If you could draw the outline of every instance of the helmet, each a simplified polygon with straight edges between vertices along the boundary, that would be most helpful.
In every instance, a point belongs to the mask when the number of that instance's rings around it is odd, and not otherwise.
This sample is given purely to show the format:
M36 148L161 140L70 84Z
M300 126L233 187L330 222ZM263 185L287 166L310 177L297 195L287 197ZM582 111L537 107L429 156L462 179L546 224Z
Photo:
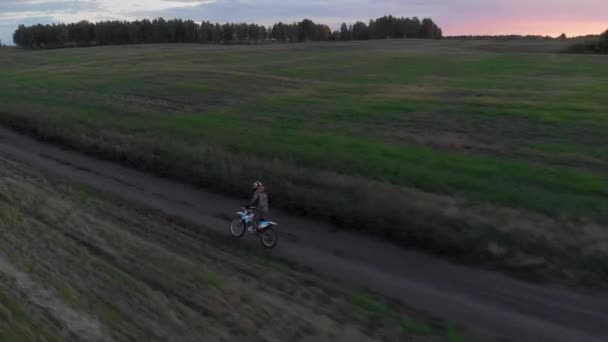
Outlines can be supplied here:
M256 190L260 187L263 186L262 182L258 181L255 181L253 184L253 189Z

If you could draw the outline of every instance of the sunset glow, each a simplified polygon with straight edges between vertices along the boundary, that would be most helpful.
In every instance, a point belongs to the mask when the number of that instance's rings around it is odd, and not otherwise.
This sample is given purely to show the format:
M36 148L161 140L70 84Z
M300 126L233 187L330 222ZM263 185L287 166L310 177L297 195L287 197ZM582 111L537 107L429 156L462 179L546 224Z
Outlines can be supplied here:
M505 19L499 20L480 20L468 23L457 23L450 25L443 25L444 31L449 35L499 35L503 34L538 35L546 35L554 37L564 33L569 37L576 36L581 36L591 34L597 34L608 29L608 23L605 21L572 21L568 22L547 20L539 21L527 21L516 19Z

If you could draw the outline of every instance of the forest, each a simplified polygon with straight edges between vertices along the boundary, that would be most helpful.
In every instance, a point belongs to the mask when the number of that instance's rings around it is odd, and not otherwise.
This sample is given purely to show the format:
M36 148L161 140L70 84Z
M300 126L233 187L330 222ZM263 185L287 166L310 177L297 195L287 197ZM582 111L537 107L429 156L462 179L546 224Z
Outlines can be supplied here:
M333 41L416 38L421 39L438 39L444 37L441 28L430 19L407 18L390 16L385 16L365 23L360 21L350 25L343 23L339 30L333 31L328 25L315 23L310 18L291 24L280 22L268 27L256 24L240 23L213 23L206 21L199 23L189 20L175 19L167 20L159 18L153 20L123 21L105 21L94 23L86 21L79 22L28 26L20 25L13 35L14 43L20 47L31 48L59 48L104 45L142 44L161 43L212 43L216 44L253 43L275 41L284 42Z

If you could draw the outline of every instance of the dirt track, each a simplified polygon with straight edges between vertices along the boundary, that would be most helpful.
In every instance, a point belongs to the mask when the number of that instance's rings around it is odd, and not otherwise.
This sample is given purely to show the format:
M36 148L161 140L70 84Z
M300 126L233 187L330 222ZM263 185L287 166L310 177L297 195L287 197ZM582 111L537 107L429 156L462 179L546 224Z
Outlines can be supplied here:
M516 341L604 341L608 336L608 296L584 296L559 289L528 284L496 273L455 265L431 256L401 249L384 242L342 231L331 225L274 212L272 218L280 223L281 239L277 248L271 253L278 257L309 267L323 274L337 278L405 302L412 306L463 324L485 336L506 337ZM0 128L0 152L4 153L44 170L99 189L133 202L210 227L228 236L226 219L245 201L196 190L183 184L155 177L36 141Z

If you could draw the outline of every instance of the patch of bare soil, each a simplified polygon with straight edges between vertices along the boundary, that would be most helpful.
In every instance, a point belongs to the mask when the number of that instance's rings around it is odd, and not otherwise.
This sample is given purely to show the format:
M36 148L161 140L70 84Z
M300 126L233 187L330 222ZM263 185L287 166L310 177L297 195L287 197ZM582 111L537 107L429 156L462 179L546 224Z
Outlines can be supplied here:
M67 331L69 337L84 341L110 341L113 339L102 328L101 324L97 319L90 317L84 312L79 312L70 307L58 298L52 289L45 285L37 282L26 273L16 268L0 254L0 274L3 279L9 279L14 281L15 290L23 294L23 298L27 299L27 304L34 307L50 316Z

